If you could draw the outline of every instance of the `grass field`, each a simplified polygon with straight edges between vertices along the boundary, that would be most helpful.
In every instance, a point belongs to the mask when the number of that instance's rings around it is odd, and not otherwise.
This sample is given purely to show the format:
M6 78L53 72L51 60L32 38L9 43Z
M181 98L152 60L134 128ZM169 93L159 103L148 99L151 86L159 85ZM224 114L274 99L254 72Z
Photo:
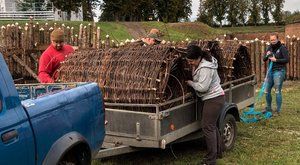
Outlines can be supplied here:
M283 92L283 109L280 116L271 118L271 119L252 124L238 123L238 137L234 149L225 153L224 158L217 161L217 164L223 165L227 164L238 165L267 164L271 165L276 164L280 165L283 164L292 165L300 164L300 103L298 99L300 98L300 82L285 82ZM179 164L177 165L186 164L196 164L200 162L205 153L205 148L202 140L173 145L172 150L169 148L165 150L155 149L150 149L138 152L101 160L94 160L93 165L103 164L107 165L114 164ZM260 103L256 108L261 110L265 103Z
M227 33L226 31L212 28L202 23L168 23L166 24L161 22L157 22L153 21L154 22L142 22L134 23L139 25L132 30L140 31L144 31L145 36L151 28L157 28L162 31L163 35L162 39L168 40L175 41L185 40L186 38L195 39L205 39L214 38L221 34ZM107 34L111 36L111 38L117 41L125 41L126 39L130 39L134 38L123 24L123 22L96 22L96 26L101 28L102 34L103 39ZM55 22L58 25L64 24L65 26L74 27L74 33L78 33L80 23L84 25L84 26L88 26L89 22L80 21L33 21L35 25L37 22L41 25L43 25L47 22L49 25L49 27L53 26ZM13 20L11 21L1 21L0 26L10 24L14 24L18 22L19 25L23 26L30 21L17 21ZM127 22L127 24L131 24Z
M119 42L124 41L127 39L138 38L132 34L132 31L136 32L140 32L140 36L144 36L148 33L151 28L158 28L164 34L161 38L165 40L176 41L180 41L188 39L213 39L221 35L227 34L238 33L248 33L271 32L284 32L284 26L254 26L236 27L232 27L214 28L210 27L205 24L198 22L170 23L165 23L153 21L151 22L133 22L131 25L130 22L126 22L126 25L130 27L130 31L124 24L124 22L99 22L95 24L102 29L101 35L103 39L107 34L111 36L111 38ZM87 27L90 22L78 21L38 21L40 25L47 23L52 27L55 22L59 25L64 24L67 26L74 27L74 31L78 33L79 25L82 24ZM29 21L17 21L13 20L11 21L0 21L0 26L14 23L18 22L20 26L24 24ZM35 25L37 21L34 21Z

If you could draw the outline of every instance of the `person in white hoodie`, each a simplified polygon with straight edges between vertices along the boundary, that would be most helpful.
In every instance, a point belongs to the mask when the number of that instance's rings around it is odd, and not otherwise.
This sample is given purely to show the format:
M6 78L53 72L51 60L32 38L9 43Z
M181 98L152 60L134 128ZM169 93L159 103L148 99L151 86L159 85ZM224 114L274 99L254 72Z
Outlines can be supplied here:
M225 103L225 95L223 90L220 84L220 79L217 72L218 64L216 59L212 56L206 52L201 50L201 48L195 45L190 45L187 49L187 56L186 56L188 64L193 67L193 80L188 80L187 83L190 86L196 91L197 97L202 101L203 107L201 120L201 124L207 146L207 150L208 152L204 158L201 163L204 164L216 164L216 159L222 157L223 145L223 140L217 127L217 121L221 113L223 107Z

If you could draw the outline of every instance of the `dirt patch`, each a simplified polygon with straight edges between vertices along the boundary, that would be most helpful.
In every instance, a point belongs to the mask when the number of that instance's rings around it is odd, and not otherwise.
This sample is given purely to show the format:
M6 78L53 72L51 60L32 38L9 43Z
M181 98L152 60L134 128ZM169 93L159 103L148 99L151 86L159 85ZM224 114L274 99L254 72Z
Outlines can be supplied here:
M235 37L239 39L240 40L253 40L257 38L260 40L269 41L269 38L271 33L246 33L238 34L239 33L231 35L231 37L234 37L230 39L232 39ZM278 34L279 38L283 40L285 39L285 33L283 32L279 33Z
M291 37L295 35L296 37L300 37L300 22L298 23L290 24L286 25L285 30L285 34L291 36Z
M147 30L143 27L141 22L122 22L121 24L125 26L130 34L135 38L139 38L143 37L147 35Z
M174 28L180 31L183 31L189 33L192 31L198 31L198 32L206 35L210 34L209 27L207 25L200 23L191 22L188 22L184 23L173 23L167 24L170 26L168 27Z

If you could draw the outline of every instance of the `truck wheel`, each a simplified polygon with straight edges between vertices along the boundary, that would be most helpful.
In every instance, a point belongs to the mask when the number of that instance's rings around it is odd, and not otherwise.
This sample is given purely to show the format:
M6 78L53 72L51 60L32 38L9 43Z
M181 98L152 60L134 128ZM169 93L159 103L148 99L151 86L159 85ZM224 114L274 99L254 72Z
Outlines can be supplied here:
M63 158L64 159L60 160L58 164L61 165L90 165L91 163L91 158L88 152L85 150L72 149L72 150L67 153Z
M234 146L234 145L236 138L237 134L237 130L236 121L233 115L231 114L226 114L226 116L223 122L221 129L221 131L224 141L225 150L231 150Z

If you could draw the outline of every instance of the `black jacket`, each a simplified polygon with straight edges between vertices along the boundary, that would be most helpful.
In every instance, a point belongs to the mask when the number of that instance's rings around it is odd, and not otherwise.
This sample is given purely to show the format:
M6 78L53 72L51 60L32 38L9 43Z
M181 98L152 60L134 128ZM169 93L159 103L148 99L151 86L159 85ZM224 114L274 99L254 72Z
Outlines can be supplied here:
M287 48L279 42L278 44L272 46L272 45L269 46L267 50L267 52L270 51L273 53L270 55L265 55L263 60L266 61L267 61L269 57L274 55L275 59L276 57L276 62L273 63L272 71L277 70L286 69L286 65L289 61L289 54Z

